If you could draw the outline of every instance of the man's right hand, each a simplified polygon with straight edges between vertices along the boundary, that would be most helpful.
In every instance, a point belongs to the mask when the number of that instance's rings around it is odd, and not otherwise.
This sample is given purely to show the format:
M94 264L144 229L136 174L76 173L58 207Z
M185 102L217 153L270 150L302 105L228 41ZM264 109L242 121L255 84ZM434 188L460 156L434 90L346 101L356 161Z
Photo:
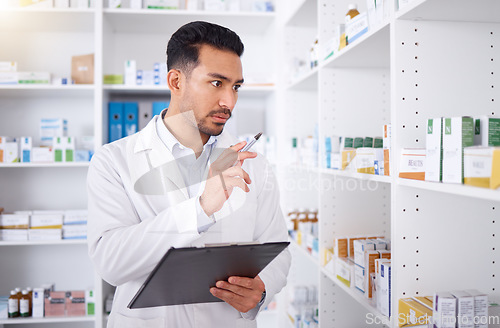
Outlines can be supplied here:
M200 198L200 204L208 217L220 210L233 191L233 188L238 187L248 193L250 190L247 184L251 184L251 180L247 172L242 169L242 165L245 159L257 157L257 153L251 152L237 152L245 146L246 142L243 141L225 150L210 167L209 173L204 191ZM237 164L233 166L236 162Z

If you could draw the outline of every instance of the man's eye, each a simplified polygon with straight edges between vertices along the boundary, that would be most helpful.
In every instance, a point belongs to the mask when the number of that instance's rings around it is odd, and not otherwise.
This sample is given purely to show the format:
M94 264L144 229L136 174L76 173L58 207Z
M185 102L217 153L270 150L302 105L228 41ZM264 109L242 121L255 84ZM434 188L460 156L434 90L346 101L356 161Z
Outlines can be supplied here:
M233 88L237 93L238 91L241 86L242 85L234 85Z
M222 82L217 80L216 81L212 81L211 83L213 86L218 87L222 86Z

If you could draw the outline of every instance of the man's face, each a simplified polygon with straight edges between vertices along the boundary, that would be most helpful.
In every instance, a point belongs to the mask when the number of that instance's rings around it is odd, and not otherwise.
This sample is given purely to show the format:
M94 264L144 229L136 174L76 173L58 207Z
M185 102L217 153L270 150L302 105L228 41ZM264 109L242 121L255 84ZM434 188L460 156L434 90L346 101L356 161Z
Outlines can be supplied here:
M184 77L184 87L182 91L180 100L181 112L186 113L190 111L194 114L197 126L200 132L209 136L216 136L222 133L226 121L230 118L238 97L238 89L243 82L242 69L241 61L238 55L230 51L220 50L207 45L202 45L199 49L199 65L193 69L189 77Z

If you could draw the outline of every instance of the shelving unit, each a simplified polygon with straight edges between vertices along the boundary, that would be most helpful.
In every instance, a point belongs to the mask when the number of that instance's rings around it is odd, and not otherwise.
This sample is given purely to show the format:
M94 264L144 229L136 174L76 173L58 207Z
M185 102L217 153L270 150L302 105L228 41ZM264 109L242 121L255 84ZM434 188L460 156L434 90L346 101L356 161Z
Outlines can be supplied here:
M276 57L271 49L275 48L276 13L238 12L216 12L173 10L139 10L103 8L103 1L95 1L96 8L88 9L0 9L0 39L2 46L0 61L18 61L18 71L47 71L57 77L70 77L71 56L94 53L94 85L0 85L0 134L9 136L38 135L39 118L62 117L68 119L68 135L75 136L94 135L96 150L107 142L107 101L169 101L170 93L166 86L142 86L104 85L102 79L103 74L123 74L125 60L136 59L138 69L153 69L154 62L164 62L166 45L171 34L184 24L196 20L204 20L227 26L239 34L246 48L242 58L245 80L249 82L240 89L239 100L227 129L234 135L263 131L266 135L276 135L272 124L276 106ZM86 241L78 240L31 242L0 242L0 262L13 264L0 266L0 276L10 278L0 281L0 295L6 295L15 286L34 286L54 282L57 290L84 289L93 288L96 295L96 316L89 317L0 320L0 327L15 325L19 327L105 327L108 316L104 314L104 298L115 289L105 282L95 273L87 253ZM7 211L42 209L77 209L87 207L86 174L89 163L1 163L0 168L1 193L0 202ZM268 318L277 317L277 312L267 313ZM66 268L62 273L60 267Z
M281 149L291 149L291 138L312 135L316 124L319 131L319 154L324 153L325 136L340 135L356 137L381 136L383 124L392 124L391 176L378 176L322 168L323 157L319 155L320 169L305 165L279 166L283 210L301 207L319 209L319 236L320 252L326 247L332 247L335 235L378 234L392 239L392 314L398 314L398 298L420 295L431 295L436 291L474 288L488 293L493 300L499 298L498 264L500 191L453 184L436 183L398 178L399 155L402 148L425 147L425 124L427 118L444 116L477 115L498 115L500 59L496 50L500 44L500 4L496 1L482 1L480 11L473 2L462 0L414 0L398 11L396 0L389 17L382 25L371 28L369 32L291 83L288 74L290 67L283 68L280 91L283 117L278 126ZM286 64L294 58L304 58L315 37L319 36L320 45L333 36L334 24L343 23L349 1L306 0L280 3L290 8L281 17L282 46ZM397 322L383 316L365 296L339 282L333 273L320 266L318 272L309 272L310 281L319 281L320 295L320 327L365 327L368 314L382 320L369 327L398 327ZM288 282L292 285L304 281L304 268L295 266ZM300 249L293 253L311 265L310 253ZM361 0L357 5L361 12L367 9ZM289 158L284 150L279 158ZM464 240L472 247L462 248ZM456 261L458 252L463 261ZM298 274L303 274L298 281L294 277Z

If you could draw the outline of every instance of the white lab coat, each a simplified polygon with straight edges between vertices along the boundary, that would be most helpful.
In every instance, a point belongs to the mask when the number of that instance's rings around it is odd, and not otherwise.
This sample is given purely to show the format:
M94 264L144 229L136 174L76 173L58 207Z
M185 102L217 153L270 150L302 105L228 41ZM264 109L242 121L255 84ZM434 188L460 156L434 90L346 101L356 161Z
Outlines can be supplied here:
M235 187L231 196L220 211L214 214L217 222L204 233L198 234L197 224L196 197L189 199L182 177L177 166L171 165L159 175L150 175L149 184L158 180L155 186L165 183L160 189L169 191L145 195L139 182L147 174L175 160L156 133L156 116L142 131L102 147L92 158L87 179L89 212L88 231L89 254L98 272L104 280L117 287L108 326L113 328L168 327L211 327L215 328L256 327L254 311L250 311L244 316L225 302L148 308L144 309L128 309L127 306L154 267L170 247L202 246L207 243L257 241L262 242L287 241L286 227L279 204L279 194L276 180L266 160L260 155L244 162L243 167L251 177L250 192L246 193ZM285 250L259 274L265 284L267 296L262 308L284 287L290 264L290 252ZM224 131L218 138L217 148L226 148L238 142ZM200 194L205 187L202 183ZM216 160L211 155L210 162Z

